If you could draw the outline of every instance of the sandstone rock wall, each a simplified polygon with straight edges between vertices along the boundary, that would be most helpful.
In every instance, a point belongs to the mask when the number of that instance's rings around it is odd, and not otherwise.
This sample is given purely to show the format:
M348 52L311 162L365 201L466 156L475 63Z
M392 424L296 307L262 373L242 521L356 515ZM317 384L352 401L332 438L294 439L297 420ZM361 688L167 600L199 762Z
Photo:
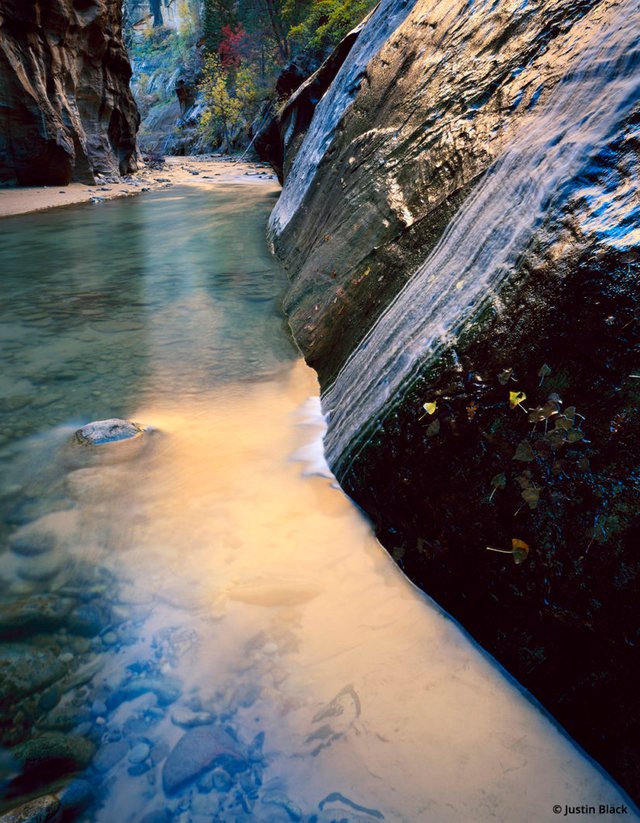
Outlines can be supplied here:
M270 238L292 281L285 303L293 332L308 362L318 370L329 424L327 446L331 464L344 488L372 518L380 538L409 576L464 624L635 797L640 797L639 700L634 678L640 640L639 480L640 474L639 357L640 202L637 195L640 136L640 12L636 4L602 0L475 3L383 0L360 36L374 40L382 18L396 25L360 65L354 48L319 105L292 162L284 158L285 185L270 225Z
M138 113L129 88L131 69L122 38L122 8L118 0L0 0L0 183L65 185L72 180L93 181L95 173L112 175L127 174L136 169Z

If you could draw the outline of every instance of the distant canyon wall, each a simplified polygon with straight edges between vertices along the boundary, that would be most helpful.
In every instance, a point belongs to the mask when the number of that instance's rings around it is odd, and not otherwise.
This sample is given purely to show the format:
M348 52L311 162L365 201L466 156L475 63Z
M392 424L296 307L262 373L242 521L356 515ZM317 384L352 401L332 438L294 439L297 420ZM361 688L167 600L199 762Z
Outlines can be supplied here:
M270 239L291 280L285 306L296 341L320 377L324 411L328 416L327 455L343 487L370 516L381 540L408 575L458 619L635 797L640 798L640 699L634 679L640 641L640 511L640 203L638 173L640 157L640 7L632 0L532 1L382 0L350 47L334 79L309 116L309 95L291 101L271 126L265 153L285 175L283 192L271 218Z
M96 174L123 175L135 171L137 164L136 136L139 117L129 86L131 70L123 40L121 0L0 0L0 182L27 185L64 185L73 180L92 182Z

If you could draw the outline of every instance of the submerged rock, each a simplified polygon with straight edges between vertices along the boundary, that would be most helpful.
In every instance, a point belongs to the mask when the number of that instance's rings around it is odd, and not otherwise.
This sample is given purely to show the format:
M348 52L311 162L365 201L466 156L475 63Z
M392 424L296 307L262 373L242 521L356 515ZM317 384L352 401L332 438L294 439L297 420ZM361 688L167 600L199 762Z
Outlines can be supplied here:
M59 798L55 795L51 794L47 794L19 806L4 814L0 815L0 823L48 823L57 819L61 806Z
M165 792L170 795L175 794L179 789L193 781L201 774L217 765L223 766L227 771L236 772L245 768L246 764L243 753L238 744L229 733L219 727L206 726L191 729L177 743L164 764L162 779Z
M58 775L81 770L88 766L95 752L95 746L90 740L76 735L53 732L47 732L24 743L12 750L13 755L26 773L36 772L40 774L46 774L49 778Z
M52 512L41 517L15 531L9 538L9 546L14 553L29 557L46 553L66 543L77 526L79 516L77 510L69 510Z
M10 707L16 700L45 688L61 678L66 673L66 667L51 652L21 643L2 643L0 647L0 701L5 709Z
M187 728L211 724L216 718L214 714L204 711L194 711L185 707L179 707L174 710L171 715L171 722L175 725Z
M74 604L72 599L51 594L38 594L30 597L17 599L10 603L0 604L0 638L14 637L21 634L39 631L51 631L63 624Z
M270 238L292 281L284 303L294 335L307 361L317 370L328 416L327 460L342 486L371 517L381 540L408 575L438 601L554 714L564 727L630 791L640 797L640 697L632 674L640 640L637 605L640 577L638 487L640 448L638 359L639 267L637 35L640 10L633 1L590 0L577 4L546 0L516 14L507 0L481 12L467 2L437 3L381 0L319 104L303 140L283 164L286 182L270 223ZM527 545L527 560L516 565L510 547Z

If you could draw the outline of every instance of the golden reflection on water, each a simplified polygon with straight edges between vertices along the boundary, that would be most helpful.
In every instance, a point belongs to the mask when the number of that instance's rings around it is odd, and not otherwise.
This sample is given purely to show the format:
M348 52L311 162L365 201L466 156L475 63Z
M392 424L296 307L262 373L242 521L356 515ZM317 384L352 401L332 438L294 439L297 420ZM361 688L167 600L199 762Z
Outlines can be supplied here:
M268 764L263 785L284 791L301 808L312 811L326 796L325 813L334 805L339 819L405 821L540 820L549 818L552 804L621 802L615 790L573 747L430 602L407 582L374 538L369 526L329 477L305 476L305 465L290 458L306 444L321 437L321 419L309 423L309 398L318 395L314 374L299 361L277 379L144 406L132 417L161 431L150 448L134 461L72 472L66 482L82 504L81 519L104 550L100 561L112 569L121 584L120 603L146 605L149 611L140 645L167 630L184 639L174 673L183 681L183 694L227 694L239 704L237 720L244 739L263 729ZM127 819L123 794L115 782L99 820ZM126 808L147 803L140 789L128 788ZM135 647L118 652L120 669L141 650ZM257 698L244 707L238 692L252 687ZM167 723L163 731L170 743L180 738L181 731ZM346 806L338 794L369 811Z

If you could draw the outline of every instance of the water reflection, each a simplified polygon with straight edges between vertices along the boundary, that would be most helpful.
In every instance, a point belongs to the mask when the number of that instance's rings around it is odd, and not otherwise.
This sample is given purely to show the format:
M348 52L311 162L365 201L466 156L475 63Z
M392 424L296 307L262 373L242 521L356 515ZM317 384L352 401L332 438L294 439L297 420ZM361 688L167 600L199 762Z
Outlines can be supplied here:
M314 376L295 356L277 307L282 284L260 239L271 199L269 187L236 185L221 193L191 191L24 220L35 243L3 248L4 263L26 248L31 278L9 277L11 336L11 388L31 370L47 388L59 369L70 369L69 393L45 408L24 384L26 430L40 433L17 440L12 415L6 416L2 500L6 537L0 560L0 689L4 809L46 793L50 804L61 803L68 817L101 822L215 821L388 821L533 820L548 816L551 803L619 803L617 792L485 659L458 630L405 581L373 538L368 526L324 472L319 444L322 425ZM111 305L96 296L86 306L102 311L97 321L76 308L40 327L28 314L37 293L42 306L61 306L72 255L64 256L67 225L72 246L93 225L92 248L70 286L71 297L122 290ZM128 450L118 443L94 453L70 437L79 422L121 413L156 428ZM49 242L52 264L41 273Z

